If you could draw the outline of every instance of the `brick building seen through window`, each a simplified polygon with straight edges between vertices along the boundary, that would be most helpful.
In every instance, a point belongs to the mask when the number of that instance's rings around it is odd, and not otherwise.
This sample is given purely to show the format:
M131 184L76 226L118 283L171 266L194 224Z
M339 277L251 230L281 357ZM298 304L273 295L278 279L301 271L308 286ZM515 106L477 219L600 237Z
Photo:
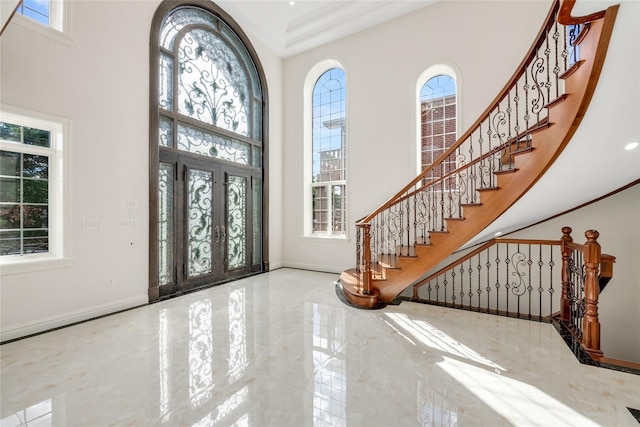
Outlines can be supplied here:
M457 138L457 114L455 81L448 75L438 75L428 80L421 92L420 108L421 122L421 143L420 147L421 163L422 171L431 164L450 147L454 144ZM434 170L434 176L440 176L442 170Z

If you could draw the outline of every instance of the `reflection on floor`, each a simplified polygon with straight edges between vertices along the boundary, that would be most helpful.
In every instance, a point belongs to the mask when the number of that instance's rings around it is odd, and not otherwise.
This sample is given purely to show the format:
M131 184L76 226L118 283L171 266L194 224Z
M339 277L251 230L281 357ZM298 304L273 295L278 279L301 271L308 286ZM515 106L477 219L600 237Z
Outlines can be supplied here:
M639 426L628 408L640 408L640 376L579 364L552 325L447 309L408 302L378 310L359 310L346 306L336 297L334 283L338 275L286 269L268 273L0 346L1 426L79 425L194 426L501 426Z

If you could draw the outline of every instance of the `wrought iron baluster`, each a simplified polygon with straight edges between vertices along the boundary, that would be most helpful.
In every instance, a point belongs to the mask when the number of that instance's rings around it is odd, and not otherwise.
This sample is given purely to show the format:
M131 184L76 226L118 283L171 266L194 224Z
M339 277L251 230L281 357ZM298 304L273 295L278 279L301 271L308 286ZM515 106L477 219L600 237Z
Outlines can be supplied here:
M509 254L509 244L506 244L506 255L505 259L506 269L506 280L505 284L506 302L506 311L508 314L509 310L509 298L510 294L509 290L511 287L509 283L509 267L510 263Z
M442 178L439 185L441 190L440 193L440 209L438 217L439 221L439 227L440 231L445 231L444 221L445 211L445 198L444 200L446 190L444 181ZM445 172L445 168L444 164L441 164L441 172L440 177L443 177Z
M413 224L414 241L413 243L415 248L416 243L417 244L419 232L418 219L418 212L417 208L418 198L422 196L422 191L418 192L417 192L413 199Z
M519 93L519 81L514 85L515 89L514 103L515 107L515 123L514 130L515 136L518 140L517 141L517 149L519 149L520 131L519 102L520 98Z
M551 80L550 73L551 69L550 62L550 56L551 50L549 44L549 30L546 30L547 35L545 38L545 50L544 50L546 62L546 81L544 85L547 91L546 99L548 103L551 99L550 97L551 95ZM543 102L543 108L545 105Z
M558 29L557 14L555 19L553 28L554 28L553 36L554 42L554 66L553 70L555 78L555 85L556 91L555 96L556 100L560 95L560 81L559 77L560 73L560 68L558 55L559 49L559 40L560 34Z
M499 246L501 245L496 245L496 256L495 260L496 274L496 282L494 286L496 289L496 311L498 312L500 308L499 299L499 294L500 284L499 280L500 276L499 272L500 272L499 266L500 262L499 253Z
M437 230L437 188L434 184L430 188L430 201L429 222L430 226L429 228L429 232Z
M529 82L528 72L524 72L524 84L523 89L525 97L525 115L524 113L525 128L527 129L531 128L529 123L531 116L530 117L529 102L529 91L530 87Z
M361 227L356 227L356 262L357 272L360 273L362 272L361 265Z
M451 293L452 297L451 297L453 305L453 308L456 308L456 301L457 297L455 287L455 282L456 274L455 269L451 269L451 271L450 276L451 274L452 291Z
M472 299L473 295L472 286L472 278L473 269L471 266L471 259L469 259L468 263L469 263L467 271L468 273L468 288L469 304L469 308L471 311L473 304Z
M478 306L477 306L479 313L481 310L481 296L482 298L481 281L482 268L481 261L481 254L478 254L478 259L476 267L477 271L477 288L476 292L478 297Z
M411 214L410 216L411 208L411 199L415 199L415 195L406 200L406 243L407 251L406 255L409 256L410 254L410 250L409 248L411 240L410 236L411 232L411 224L410 226L411 218ZM415 191L415 185L414 187L414 193Z
M549 313L553 313L554 312L553 305L553 296L554 292L553 283L553 268L555 264L553 260L553 248L551 248L550 253L550 260L548 264L549 266L549 281L550 285L549 290L549 296L550 300Z
M448 282L446 274L445 273L443 280L443 291L444 293L443 300L445 304L448 302L447 295L447 288Z
M544 264L542 259L543 257L543 246L539 245L539 258L537 263L538 267L538 288L537 288L539 296L539 318L542 319L542 313L543 301L542 296L544 291L542 283L542 277L543 273L542 269ZM549 246L551 254L554 246ZM552 281L551 284L552 287Z
M465 295L464 288L464 281L465 283L464 276L465 272L464 267L464 263L461 263L460 268L460 294L459 292L460 298L460 308L464 308L464 299Z
M486 267L486 280L487 302L487 312L490 312L490 298L491 294L490 293L492 289L491 290L490 281L491 265L490 256L490 250L487 250L486 257L486 261L485 265Z
M532 294L533 288L531 284L532 277L532 273L531 268L533 263L531 253L531 245L528 245L528 257L527 261L528 271L528 284L527 288L528 294L528 319L530 320L532 317L531 312L532 314Z

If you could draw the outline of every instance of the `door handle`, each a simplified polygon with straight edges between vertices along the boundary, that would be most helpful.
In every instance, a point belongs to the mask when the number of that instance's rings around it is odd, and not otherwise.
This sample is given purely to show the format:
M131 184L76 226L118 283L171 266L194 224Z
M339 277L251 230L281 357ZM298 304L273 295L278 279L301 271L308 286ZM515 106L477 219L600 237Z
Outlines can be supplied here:
M220 228L221 234L221 239L223 243L226 239L226 228L225 226L221 226Z
M219 243L220 241L220 230L219 226L216 226L215 229L215 243Z

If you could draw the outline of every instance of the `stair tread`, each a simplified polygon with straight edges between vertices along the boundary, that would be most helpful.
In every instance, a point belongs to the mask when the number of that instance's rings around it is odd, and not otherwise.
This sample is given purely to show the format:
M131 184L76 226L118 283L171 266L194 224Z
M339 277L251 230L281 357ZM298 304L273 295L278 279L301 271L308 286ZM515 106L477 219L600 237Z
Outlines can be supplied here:
M527 147L523 148L519 148L515 150L510 152L511 155L515 155L527 153L533 151L534 148L532 147Z
M431 244L428 237L417 237L416 240L415 245L418 246L431 246Z
M507 168L497 171L495 171L494 174L498 175L505 174L514 173L519 169L515 168Z

